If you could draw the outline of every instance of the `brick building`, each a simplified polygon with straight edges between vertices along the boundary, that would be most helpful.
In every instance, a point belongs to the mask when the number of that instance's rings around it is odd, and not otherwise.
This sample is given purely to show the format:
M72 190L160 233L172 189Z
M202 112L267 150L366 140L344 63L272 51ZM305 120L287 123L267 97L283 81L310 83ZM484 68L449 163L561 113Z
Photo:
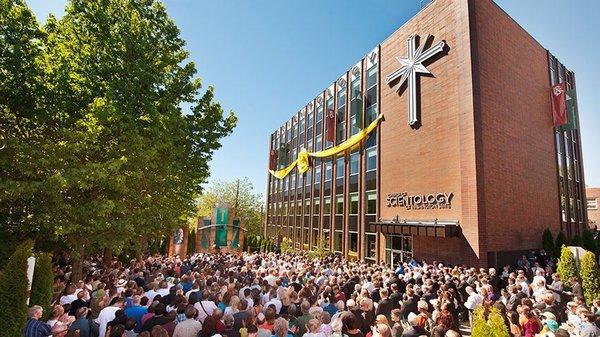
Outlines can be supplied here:
M315 152L333 148L358 134L381 114L385 117L358 145L332 156L312 158L305 174L296 167L282 178L269 174L265 234L279 241L288 237L296 248L310 250L322 247L352 258L395 263L412 257L475 265L497 265L511 260L522 251L539 247L543 229L550 228L554 233L563 230L568 237L580 232L587 221L579 129L563 132L553 127L550 94L551 84L566 82L570 90L575 88L575 76L491 0L434 0L319 94L270 136L270 163L277 152L276 169L284 169L297 158L302 149ZM328 113L335 114L335 140L328 142Z
M600 198L600 187L586 187L588 223L590 228L591 229L600 230L600 210L599 206Z

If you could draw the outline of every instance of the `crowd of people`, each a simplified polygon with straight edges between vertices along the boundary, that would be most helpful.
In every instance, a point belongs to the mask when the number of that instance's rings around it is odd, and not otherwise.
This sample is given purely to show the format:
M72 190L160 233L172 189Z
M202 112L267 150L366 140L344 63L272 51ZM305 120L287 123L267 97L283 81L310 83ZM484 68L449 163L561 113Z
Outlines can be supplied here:
M441 263L411 260L396 266L347 261L338 256L312 258L305 254L245 253L238 254L206 253L183 257L149 256L126 263L115 261L104 265L100 256L91 256L84 261L84 280L72 279L72 267L67 257L59 256L54 265L55 303L49 315L45 316L41 306L31 306L24 337L60 336L99 337L376 337L462 336L469 331L474 311L481 306L487 315L494 307L502 315L507 329L512 337L557 336L600 337L600 299L596 299L591 306L585 304L580 284L575 279L570 291L566 291L549 258L543 252L522 257L513 267L508 266L500 270L446 265ZM41 317L49 317L44 323Z

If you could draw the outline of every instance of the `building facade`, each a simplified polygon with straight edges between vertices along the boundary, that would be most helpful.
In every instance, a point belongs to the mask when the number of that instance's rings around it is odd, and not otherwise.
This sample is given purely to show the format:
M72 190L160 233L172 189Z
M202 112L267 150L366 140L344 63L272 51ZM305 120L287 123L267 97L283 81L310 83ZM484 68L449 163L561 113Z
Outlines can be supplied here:
M324 249L342 254L348 258L377 262L397 263L413 257L474 265L497 265L510 260L522 252L540 246L542 230L549 227L555 234L562 229L568 237L580 232L587 220L579 127L566 131L553 126L550 92L551 84L566 82L569 89L575 89L575 76L491 0L434 0L325 89L271 135L269 141L269 162L273 171L285 169L304 149L310 153L333 149L356 137L381 114L383 118L377 128L356 145L340 153L320 158L311 156L307 171L303 173L296 167L286 175L268 174L266 235L280 243L286 237L296 249Z
M588 220L589 228L593 230L600 230L600 210L599 206L600 198L600 187L589 187L586 188Z

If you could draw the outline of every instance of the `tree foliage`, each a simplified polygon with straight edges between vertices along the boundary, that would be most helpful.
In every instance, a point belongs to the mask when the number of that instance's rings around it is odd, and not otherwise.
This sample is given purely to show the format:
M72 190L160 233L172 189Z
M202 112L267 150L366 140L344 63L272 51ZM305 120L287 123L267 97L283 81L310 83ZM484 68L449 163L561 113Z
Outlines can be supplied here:
M571 239L570 244L571 246L582 247L583 245L581 237L579 235L575 234Z
M231 207L231 216L241 219L241 225L248 231L244 234L246 238L253 235L261 235L263 231L263 201L261 193L254 193L253 183L246 177L242 179L233 181L224 181L218 180L214 181L198 199L197 208L197 215L199 218L212 216L216 206L218 203L227 204Z
M51 256L49 253L39 253L36 260L32 283L31 288L29 305L39 305L43 307L45 316L49 314L51 310L51 305L53 294L53 276Z
M542 248L550 255L554 256L555 252L554 239L552 233L549 228L547 228L543 231L542 238Z
M0 213L10 232L41 241L50 240L71 251L96 251L108 246L118 254L126 245L139 245L139 237L159 236L169 232L194 212L194 200L201 192L201 185L209 176L208 164L214 151L220 147L220 140L231 132L237 122L234 114L225 115L221 105L215 101L212 86L204 91L177 27L158 0L69 0L65 14L60 20L50 17L44 27L40 27L28 8L19 0L2 0L1 19L5 33L1 34L0 78L0 136L6 144L0 151Z
M554 247L555 247L555 255L556 257L560 257L562 250L562 246L567 244L567 241L566 236L563 231L560 231L557 235Z
M600 253L598 245L595 239L593 233L587 228L583 230L582 235L582 242L583 248L596 254Z
M570 289L572 286L570 279L573 277L578 277L577 269L577 265L574 254L567 248L564 244L561 249L561 252L557 268L557 273L559 274L560 278L565 286Z
M0 333L0 337L8 337L21 336L27 317L28 280L27 275L27 259L32 255L33 241L26 241L18 246L16 250L8 260L3 271L0 275L0 306L6 309L0 310L0 319L3 323Z
M584 293L584 297L587 304L591 305L595 299L600 299L600 270L597 263L596 255L592 252L587 251L584 255L581 261L581 268L580 266L581 274L582 286Z

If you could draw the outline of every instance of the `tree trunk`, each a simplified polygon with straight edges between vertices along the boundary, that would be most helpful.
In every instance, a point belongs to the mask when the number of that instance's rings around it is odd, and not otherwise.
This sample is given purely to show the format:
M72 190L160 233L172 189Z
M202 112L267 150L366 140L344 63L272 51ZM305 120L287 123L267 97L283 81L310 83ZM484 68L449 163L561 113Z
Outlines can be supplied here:
M85 258L85 254L84 245L80 245L73 253L72 260L72 266L73 268L71 276L71 282L75 283L83 278L83 262Z
M112 262L113 257L113 253L111 248L105 247L103 253L103 264L105 267L109 267Z

